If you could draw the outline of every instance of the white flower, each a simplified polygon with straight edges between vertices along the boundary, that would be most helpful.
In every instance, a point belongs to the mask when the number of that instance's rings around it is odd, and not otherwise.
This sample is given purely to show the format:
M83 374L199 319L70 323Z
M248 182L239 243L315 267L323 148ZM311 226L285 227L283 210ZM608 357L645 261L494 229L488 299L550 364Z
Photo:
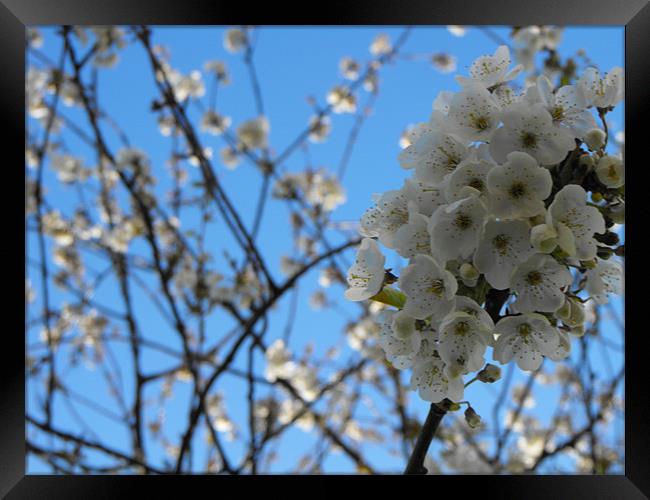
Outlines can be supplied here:
M385 352L387 360L396 368L401 370L412 367L420 348L421 340L421 336L414 326L414 319L406 317L401 312L391 311L385 311L382 315L379 342ZM404 335L403 328L399 328L401 323L410 323L413 327L410 335ZM398 330L394 327L397 322Z
M387 192L382 195L378 195L375 206L368 209L363 215L360 222L360 232L362 236L371 237L378 237L380 242L389 248L395 248L395 243L394 239L397 231L402 225L407 224L409 219L408 208L408 199L404 190L393 190Z
M474 141L488 141L496 129L499 123L500 109L496 101L484 87L478 84L470 84L463 91L455 94L450 103L447 118L449 124L461 137Z
M268 348L265 354L267 364L265 376L268 381L273 382L279 378L288 379L292 376L295 370L296 366L291 360L291 352L286 348L283 339L277 339Z
M559 342L557 348L548 354L547 355L548 358L554 361L560 361L566 359L570 355L571 349L571 338L569 334L562 330L555 329L558 335ZM576 328L584 328L583 322Z
M236 53L242 50L246 46L247 42L247 37L246 32L240 29L230 29L225 32L224 39L224 46L226 50L232 53Z
M597 207L587 206L585 190L581 186L570 184L563 187L555 196L553 203L549 206L547 216L547 224L557 228L563 226L567 228L573 236L573 241L568 245L558 242L564 251L580 260L590 260L596 256L597 248L596 242L593 237L594 233L605 233L606 229L604 219Z
M499 290L509 288L510 284L510 278L516 266L525 261L536 252L529 241L529 224L524 221L518 221L488 220L479 241L478 247L474 256L474 264L479 271L484 274L487 281L494 288Z
M431 235L431 247L434 254L442 262L458 258L463 259L469 258L477 247L480 234L482 230L487 213L487 208L475 193L467 197L437 209L431 217L428 228Z
M486 55L480 57L475 60L470 68L470 79L459 76L456 77L457 81L463 86L469 85L473 82L479 83L486 88L494 87L516 78L523 68L521 65L515 66L512 70L508 71L511 61L508 47L504 45L500 45L492 56Z
M595 169L596 174L600 182L609 188L617 188L623 186L625 183L625 174L623 162L619 157L610 155L604 155L599 160Z
M332 110L337 114L344 113L354 113L356 110L356 97L347 86L339 85L331 89L327 96L327 102L332 106Z
M596 303L600 304L604 304L608 303L608 294L621 294L623 290L623 270L620 263L611 258L607 260L599 260L595 268L588 270L586 274L587 278L586 290Z
M562 86L553 94L553 86L548 78L542 75L537 80L537 89L539 96L541 102L550 114L554 124L561 126L571 131L574 137L581 138L585 136L589 131L597 127L597 125L593 115L586 109L588 104L582 93L577 87L569 85Z
M441 267L431 256L421 254L414 257L409 265L402 272L399 279L399 287L407 298L404 309L405 313L417 319L424 319L431 315L435 315L440 318L447 314L453 307L455 294L458 286L456 280L452 274Z
M618 67L613 68L601 78L600 73L597 68L588 67L578 81L577 84L590 104L599 108L605 108L616 105L623 99L624 93L624 73L622 68Z
M563 305L565 298L561 289L568 286L572 283L572 277L567 268L561 265L550 256L545 254L535 254L516 268L511 277L511 289L517 294L517 298L513 305L516 310L523 313L536 311L545 312L554 312Z
M493 358L504 365L514 358L520 369L528 371L535 370L540 367L544 356L553 356L558 348L560 341L558 330L550 324L547 318L540 314L532 313L516 316L509 316L501 319L496 325L496 332L500 334L494 347Z
M390 52L392 49L389 36L385 34L380 34L376 36L369 48L371 54L378 56L386 54Z
M430 242L431 238L428 229L429 218L419 213L418 214L416 202L409 201L409 219L407 224L400 227L395 234L394 241L395 245L395 249L402 257L411 258L418 254L430 254L431 250Z
M242 146L249 149L262 148L266 147L270 126L268 120L265 116L260 116L257 118L243 122L237 129L237 136Z
M229 146L226 146L220 150L220 157L223 164L228 168L232 170L236 168L239 163L239 155L236 149Z
M491 197L491 208L496 217L509 218L532 217L543 212L545 208L543 201L550 195L552 187L552 180L550 172L546 169L539 166L533 157L525 153L514 151L507 155L507 160L505 164L497 166L490 170L487 177L487 184Z
M316 115L311 117L309 123L310 129L309 136L309 140L313 142L318 143L325 141L331 130L331 119L327 116L323 116L321 117Z
M454 136L434 129L424 130L416 141L399 154L398 159L403 169L410 169L415 168L415 176L420 181L428 183L439 184L449 174L454 171L459 164L470 155L470 151L465 142Z
M357 301L365 300L379 293L383 284L385 271L384 270L385 257L381 252L375 240L368 238L364 238L358 250L355 262L348 271L347 280L349 285L349 289L345 291L345 296L348 300Z
M513 104L501 114L504 125L495 132L490 143L490 153L495 160L500 163L505 161L508 154L513 151L522 151L529 154L542 165L553 165L563 160L569 151L575 148L575 142L572 135L567 129L554 126L551 115L542 104L531 105L523 102Z
M219 135L223 133L230 125L231 121L230 117L223 116L214 111L206 111L203 116L201 120L201 129L213 135Z
M412 390L418 390L418 393L422 399L435 403L439 402L446 398L456 402L463 400L464 390L464 385L461 377L449 378L445 373L445 364L440 358L432 357L423 359L415 365L411 379L410 385Z
M212 60L204 62L204 70L208 73L213 73L218 81L227 86L230 82L228 75L228 71L224 62L219 60Z
M439 338L437 350L441 358L445 363L445 374L449 377L457 377L468 372L480 370L484 362L484 354L487 347L493 343L492 331L477 316L461 311L452 312L444 319L439 328Z
M447 29L451 34L455 36L460 37L464 36L466 33L466 29L464 26L458 25L449 25L448 24Z
M440 206L446 203L443 189L432 184L422 182L415 179L407 179L402 189L405 193L408 200L416 203L418 212L428 217Z
M583 139L586 144L591 151L596 151L604 147L607 136L603 130L599 128L593 128L584 135Z
M457 67L457 63L456 58L452 55L447 53L441 52L443 53L436 53L431 57L431 61L435 68L439 70L442 73L449 73L455 71Z
M464 161L452 172L448 179L445 189L445 196L450 203L459 199L467 197L468 193L467 187L473 188L485 197L488 193L487 184L487 176L490 171L496 164L482 159L477 161Z
M492 319L488 313L475 301L471 298L458 295L460 296L456 296L455 308L454 309L474 316L490 330L494 330L494 324Z
M351 57L345 57L340 60L339 67L342 76L349 80L355 80L359 77L360 67L359 63Z

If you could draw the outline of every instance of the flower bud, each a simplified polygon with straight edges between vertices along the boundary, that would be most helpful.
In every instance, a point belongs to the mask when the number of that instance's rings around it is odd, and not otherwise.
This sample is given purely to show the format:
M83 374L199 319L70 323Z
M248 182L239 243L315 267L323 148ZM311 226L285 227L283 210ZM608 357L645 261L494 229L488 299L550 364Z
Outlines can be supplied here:
M588 132L584 137L584 142L586 143L590 150L595 151L603 147L605 142L606 135L604 131L599 128L594 128Z
M460 266L459 273L461 277L465 280L469 280L470 281L475 280L479 277L480 273L471 263L465 263Z
M538 252L545 253L550 253L557 247L557 232L550 226L546 224L541 224L533 227L531 230L531 235L530 239L533 246Z
M577 337L582 337L585 333L585 329L584 325L578 325L580 326L572 327L570 331L571 335L573 335Z
M415 319L405 314L401 310L393 316L392 325L392 330L395 336L400 339L405 339L409 337L414 333L415 329Z
M486 383L493 383L501 378L501 368L495 365L488 363L482 370L478 372L477 377L479 381Z
M571 304L568 298L567 298L562 306L554 313L555 317L563 321L567 320L571 315Z
M564 324L570 327L578 327L583 325L585 320L585 312L583 304L577 299L572 297L566 299L565 303L555 314L558 318L562 320Z
M610 188L617 188L623 186L625 182L624 168L622 160L616 156L604 155L598 162L595 171L598 178L601 183Z
M474 410L471 406L469 406L464 413L465 419L468 424L471 428L476 428L481 422L481 418Z

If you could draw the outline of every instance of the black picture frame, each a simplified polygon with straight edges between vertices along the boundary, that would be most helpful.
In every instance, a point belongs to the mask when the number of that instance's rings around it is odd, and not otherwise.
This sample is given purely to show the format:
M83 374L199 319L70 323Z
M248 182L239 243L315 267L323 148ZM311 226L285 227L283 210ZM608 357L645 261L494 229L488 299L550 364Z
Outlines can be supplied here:
M650 497L650 392L645 384L649 373L644 343L648 329L634 323L635 313L642 319L642 300L646 299L643 270L648 268L640 243L643 219L649 212L643 204L648 197L642 175L647 168L640 148L648 139L646 129L650 108L650 7L647 0L452 0L439 1L413 0L367 0L329 1L326 5L314 6L306 2L290 6L274 2L250 4L212 0L111 0L0 0L0 58L2 70L0 93L6 128L1 136L8 156L5 167L9 177L3 184L6 221L17 241L25 227L19 201L13 200L11 193L19 193L20 164L24 164L24 120L25 28L29 25L81 24L222 25L258 24L267 25L309 24L396 25L459 24L517 25L538 24L563 25L625 25L625 103L626 163L633 166L627 172L627 225L632 228L626 232L626 309L632 312L625 317L631 332L626 341L625 475L507 476L438 476L434 479L404 479L400 476L359 477L343 476L344 481L382 484L386 481L433 481L425 485L420 483L424 494L436 495L442 488L456 490L464 499L467 486L472 482L480 488L480 497L516 498L629 499ZM5 322L0 357L0 382L3 388L0 403L0 495L7 498L113 498L137 486L147 488L147 497L167 497L190 493L197 486L215 488L232 481L229 485L240 487L242 479L210 476L120 476L65 476L25 475L25 345L12 322ZM5 260L6 294L2 303L7 317L24 322L18 315L21 292L12 288L24 286L24 274L18 277L19 267ZM267 476L253 481L259 486L283 477ZM293 476L288 480L313 481L312 476ZM23 249L10 237L9 247Z

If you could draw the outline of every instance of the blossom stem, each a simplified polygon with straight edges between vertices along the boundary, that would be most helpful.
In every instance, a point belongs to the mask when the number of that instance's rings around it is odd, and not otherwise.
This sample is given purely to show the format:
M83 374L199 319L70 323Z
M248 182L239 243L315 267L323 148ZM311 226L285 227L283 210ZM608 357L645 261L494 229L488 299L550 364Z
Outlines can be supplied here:
M405 470L403 474L410 475L422 475L427 474L427 470L424 466L424 461L431 442L442 419L447 412L445 408L445 402L438 404L432 403L426 420L418 436L416 443Z

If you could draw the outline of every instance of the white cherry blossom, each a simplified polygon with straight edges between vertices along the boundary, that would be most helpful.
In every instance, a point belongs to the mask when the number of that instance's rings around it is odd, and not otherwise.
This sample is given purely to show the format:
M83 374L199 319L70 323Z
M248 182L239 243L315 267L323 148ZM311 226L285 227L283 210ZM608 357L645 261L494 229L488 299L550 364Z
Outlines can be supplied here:
M467 143L456 136L435 130L426 131L411 145L402 151L398 157L401 166L406 169L415 169L415 176L417 180L427 183L438 184L449 174L454 171L461 162L469 157L472 150L468 147Z
M442 322L439 328L439 337L437 349L441 358L445 363L445 375L454 378L471 371L476 371L481 369L484 363L484 354L487 347L493 343L492 333L488 326L476 316L463 311L455 311L447 316Z
M476 161L464 161L452 172L448 179L445 189L445 196L449 202L457 201L462 198L466 198L468 193L467 186L476 190L485 198L488 194L487 183L487 175L496 164L486 160L481 159Z
M396 320L399 321L399 312L393 311L386 311L382 314L379 341L386 355L386 359L396 368L401 370L412 367L420 348L421 340L421 334L413 327L413 331L410 335L402 337L395 331L394 324Z
M454 297L457 290L457 281L451 273L440 266L438 262L428 255L421 254L415 256L407 267L403 269L399 278L399 287L407 298L404 308L405 313L417 319L424 319L432 315L442 318L454 307Z
M498 126L500 117L500 108L497 102L487 90L481 84L470 84L463 91L455 94L450 103L447 118L450 126L463 138L473 141L488 141Z
M409 222L408 200L407 193L403 190L388 191L381 195L376 195L376 202L375 206L368 209L363 215L360 222L360 232L362 236L371 237L378 237L380 242L389 248L395 248L395 236L398 229Z
M348 271L347 280L349 287L345 292L345 296L348 300L355 301L365 300L377 294L381 290L385 273L384 269L385 257L381 252L375 240L368 238L363 238L358 251L355 262Z
M475 301L469 297L458 295L456 297L455 310L463 312L474 316L490 330L494 330L494 323L492 319L485 309L484 309Z
M608 304L608 294L621 294L623 291L623 269L620 263L611 258L607 260L599 259L595 268L588 270L586 274L587 278L586 290L594 301L598 304Z
M499 335L494 348L494 359L505 365L513 358L521 370L532 371L540 367L544 356L554 357L560 343L560 338L558 330L552 326L545 316L535 313L530 313L517 316L509 316L501 319L496 325L496 331Z
M422 182L412 178L406 180L402 189L405 193L408 200L415 202L419 213L428 217L440 206L446 203L446 200L443 187L428 183Z
M578 81L577 85L589 103L594 106L600 108L605 108L616 105L623 99L624 93L624 73L622 67L614 67L607 73L601 77L599 70L593 67L588 67Z
M603 155L599 160L596 166L595 171L599 181L609 188L619 188L625 184L625 170L622 160L618 156L610 155Z
M461 377L451 378L445 374L445 364L440 358L432 356L424 359L415 365L411 379L411 390L418 390L418 393L423 400L437 403L447 398L453 401L462 401L464 393L464 385Z
M531 105L523 102L514 104L502 113L502 120L504 125L495 132L490 143L490 153L497 162L505 162L509 153L513 151L521 151L527 153L537 160L541 165L552 165L558 163L564 159L569 151L575 148L575 142L571 132L564 128L554 126L552 117L542 104Z
M450 204L439 207L431 217L428 228L431 235L431 249L440 261L445 263L450 260L458 258L463 259L469 258L477 247L479 238L487 213L486 207L476 194L472 193L471 195Z
M596 242L593 237L594 233L604 233L606 230L604 218L596 207L588 206L586 200L586 192L582 187L574 184L565 185L556 195L553 202L549 207L547 215L547 224L556 227L564 226L570 231L573 237L573 245L560 245L566 253L581 260L590 260L596 256L597 248Z
M541 102L550 114L554 124L569 129L575 138L582 138L591 130L597 127L594 116L586 109L588 104L581 90L572 85L566 85L561 87L554 93L552 84L548 78L542 75L537 80L537 89Z
M419 213L418 214L416 202L409 202L409 218L408 223L400 227L395 234L394 241L395 249L402 257L409 258L413 257L418 254L430 254L431 250L431 238L428 229L429 218Z
M487 186L490 193L490 207L496 217L510 218L532 217L543 212L545 208L544 201L550 195L552 188L552 180L550 172L546 169L539 166L533 157L523 152L514 151L507 154L507 161L502 165L497 166L490 170L487 176Z
M517 65L510 70L508 69L511 63L511 59L508 47L503 44L496 49L494 55L485 55L478 58L473 62L469 70L471 79L457 75L456 79L462 86L466 87L474 83L478 83L487 89L514 79L523 69L522 65Z
M572 283L572 276L565 266L560 265L554 258L545 254L535 254L516 268L511 277L511 289L517 294L517 298L512 307L522 313L538 311L543 312L554 312L562 306L565 300L562 288L567 287Z
M535 250L530 243L529 238L530 229L527 222L519 220L506 221L492 219L487 222L481 235L478 246L474 256L474 264L479 271L484 274L487 281L493 288L500 290L510 288L510 278L516 266L525 261L534 254Z

